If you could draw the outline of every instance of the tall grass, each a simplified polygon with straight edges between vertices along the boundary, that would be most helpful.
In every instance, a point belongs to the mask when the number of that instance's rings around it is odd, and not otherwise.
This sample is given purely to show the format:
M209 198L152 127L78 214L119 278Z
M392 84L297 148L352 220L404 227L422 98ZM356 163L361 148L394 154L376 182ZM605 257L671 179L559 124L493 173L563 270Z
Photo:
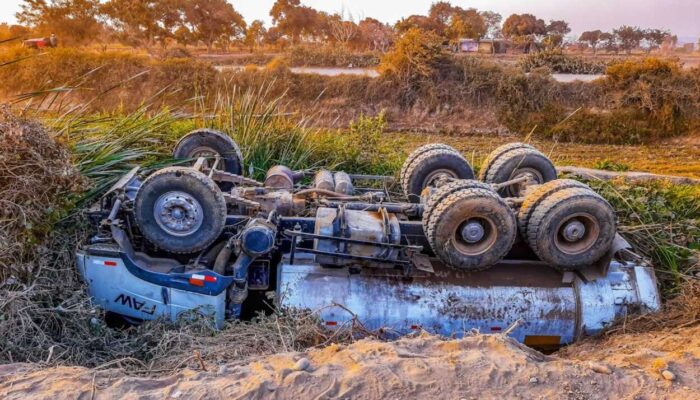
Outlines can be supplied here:
M307 121L302 115L295 118L281 110L285 95L271 95L274 81L261 85L258 89L250 88L245 90L237 86L233 86L228 90L217 91L209 101L205 101L206 97L200 97L194 124L216 129L229 134L240 147L249 172L253 177L262 178L269 167L276 164L282 164L294 169L310 168L323 161L318 157L316 144L312 139L313 131L306 126Z

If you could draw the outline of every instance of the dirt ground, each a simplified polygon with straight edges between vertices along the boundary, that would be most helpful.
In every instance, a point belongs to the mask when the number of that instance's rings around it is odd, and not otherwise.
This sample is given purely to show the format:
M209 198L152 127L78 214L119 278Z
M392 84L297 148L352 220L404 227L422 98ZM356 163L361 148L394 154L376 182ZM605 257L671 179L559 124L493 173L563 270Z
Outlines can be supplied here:
M548 356L523 346L501 335L475 335L456 340L446 340L425 334L392 342L364 340L345 346L335 345L302 353L285 353L228 365L204 365L206 370L187 370L154 378L122 375L118 370L93 370L75 367L63 367L46 369L26 364L0 365L0 397L7 399L37 398L42 399L161 399L165 398L200 399L235 398L258 399L324 399L337 398L378 399L382 398L405 399L418 397L459 399L508 398L551 399L700 399L700 327L695 327L634 335L626 334L603 340L589 340ZM665 370L674 375L664 378L660 372Z

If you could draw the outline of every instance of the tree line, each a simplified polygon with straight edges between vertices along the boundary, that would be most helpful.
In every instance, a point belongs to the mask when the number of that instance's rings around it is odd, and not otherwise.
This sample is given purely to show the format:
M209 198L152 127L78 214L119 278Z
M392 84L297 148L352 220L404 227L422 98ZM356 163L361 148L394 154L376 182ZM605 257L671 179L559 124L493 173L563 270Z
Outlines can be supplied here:
M403 18L392 25L370 18L355 20L352 15L341 12L331 14L303 5L300 0L276 0L269 13L273 24L268 28L260 19L248 23L232 4L224 0L24 0L16 17L21 26L0 25L0 35L8 36L47 35L54 33L65 43L72 45L119 42L132 46L148 48L176 43L183 46L204 45L210 50L215 47L226 50L232 45L245 46L251 50L264 46L283 47L290 44L309 43L337 44L355 50L386 51L398 36L414 28L433 33L442 39L445 45L458 43L462 39L502 38L526 52L536 49L562 48L571 29L565 20L552 20L547 22L531 14L512 14L504 20L499 13L455 6L445 1L434 2L426 15L413 15ZM647 49L659 48L665 41L677 40L666 30L623 26L610 32L595 30L582 33L578 41L579 47L589 47L595 52L599 49L610 51L630 51L643 45Z

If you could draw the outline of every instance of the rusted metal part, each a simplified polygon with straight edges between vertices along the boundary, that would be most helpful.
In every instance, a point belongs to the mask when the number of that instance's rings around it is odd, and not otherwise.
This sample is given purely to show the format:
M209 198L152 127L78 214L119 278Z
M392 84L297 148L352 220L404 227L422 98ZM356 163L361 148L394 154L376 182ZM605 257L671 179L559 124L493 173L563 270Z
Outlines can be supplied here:
M335 185L334 190L335 192L347 195L352 195L354 192L354 187L352 181L350 177L347 173L341 171L337 172L333 175Z
M201 172L206 174L210 174L211 178L216 181L221 182L228 182L240 185L245 185L255 187L262 187L264 184L253 179L247 178L243 176L230 173L223 171L210 168L205 165L201 167ZM197 162L199 162L200 158Z
M264 182L264 186L266 187L278 189L286 189L290 190L293 189L295 182L295 176L293 171L287 167L280 165L276 165L271 168L267 171L266 176Z
M372 260L381 260L385 263L399 262L401 233L398 219L395 215L380 211L372 212L321 207L317 210L316 217L315 235L331 238L351 239L351 241L315 238L314 243L314 251L323 252L323 256L319 256L319 263L331 265L343 265L354 264L348 257L341 256L335 257L331 254L340 254L358 256L370 263L359 263L368 266L374 266ZM398 246L388 246L393 244Z
M326 191L333 192L335 191L335 183L333 175L330 171L326 170L320 170L315 174L313 186L314 188Z
M284 307L320 310L321 320L330 325L341 326L352 318L347 312L332 304L339 304L352 311L369 330L383 328L387 331L403 334L419 329L446 335L462 335L472 329L485 333L503 332L520 320L512 329L510 336L523 343L559 345L568 344L583 336L597 333L633 310L656 311L661 307L653 269L631 263L611 262L606 275L593 281L585 281L576 276L572 283L562 282L562 274L540 263L527 261L511 261L501 263L487 271L467 273L445 268L438 262L433 262L435 273L406 279L398 271L363 268L358 274L350 274L347 268L323 268L314 259L313 255L299 254L294 265L284 260L279 268L278 290Z

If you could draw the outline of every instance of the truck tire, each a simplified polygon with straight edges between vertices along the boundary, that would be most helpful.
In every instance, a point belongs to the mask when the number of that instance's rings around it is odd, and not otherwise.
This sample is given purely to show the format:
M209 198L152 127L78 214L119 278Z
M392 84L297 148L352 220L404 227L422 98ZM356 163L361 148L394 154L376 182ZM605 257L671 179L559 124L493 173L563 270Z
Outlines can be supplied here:
M578 187L571 187L551 194L534 207L528 223L526 241L538 257L555 269L564 270L576 270L596 262L609 251L616 233L614 210L607 201L590 189Z
M227 208L223 194L213 181L207 175L186 167L168 167L160 170L149 176L140 187L135 198L134 211L136 224L145 238L159 248L172 253L187 254L203 250L220 236L224 228Z
M405 180L406 172L409 168L411 164L417 157L426 152L432 150L441 149L454 151L454 152L459 154L454 148L446 144L436 143L434 144L429 144L423 145L417 148L412 152L408 156L402 165L399 176L399 182L403 185ZM408 196L408 194L404 192L405 195Z
M493 150L487 157L482 164L480 169L479 180L484 181L489 170L492 164L499 158L504 154L512 150L522 148L528 148L536 150L534 147L528 144L520 142L515 142L502 145Z
M453 150L443 149L433 149L421 154L413 160L406 170L402 186L409 201L415 203L419 203L421 199L421 194L424 189L432 184L441 177L447 177L457 179L473 179L474 175L473 171L467 160Z
M424 205L422 218L423 226L427 226L431 214L435 207L440 204L450 195L457 191L465 189L478 188L489 190L491 190L491 188L488 184L474 180L457 180L448 183L434 190L427 198Z
M515 240L517 228L514 213L501 197L491 189L475 188L457 190L448 196L431 212L428 224L423 226L429 242L436 255L447 265L457 269L475 271L486 269L501 260L510 250Z
M536 209L539 204L552 194L565 189L574 188L589 188L586 184L572 179L557 179L534 187L533 190L526 194L524 201L521 205L518 214L518 226L522 237L527 238L527 229L532 212Z
M195 159L202 156L207 157L220 156L221 160L217 169L233 174L240 175L243 173L243 159L241 151L239 147L228 135L216 130L205 128L201 128L193 131L182 137L173 150L173 157L176 159Z
M531 148L515 148L500 155L491 165L484 178L485 182L495 184L505 182L529 174L533 179L533 184L542 184L557 179L557 172L552 162L543 153ZM521 183L505 187L499 190L499 194L504 197L519 197L523 195L527 185Z

